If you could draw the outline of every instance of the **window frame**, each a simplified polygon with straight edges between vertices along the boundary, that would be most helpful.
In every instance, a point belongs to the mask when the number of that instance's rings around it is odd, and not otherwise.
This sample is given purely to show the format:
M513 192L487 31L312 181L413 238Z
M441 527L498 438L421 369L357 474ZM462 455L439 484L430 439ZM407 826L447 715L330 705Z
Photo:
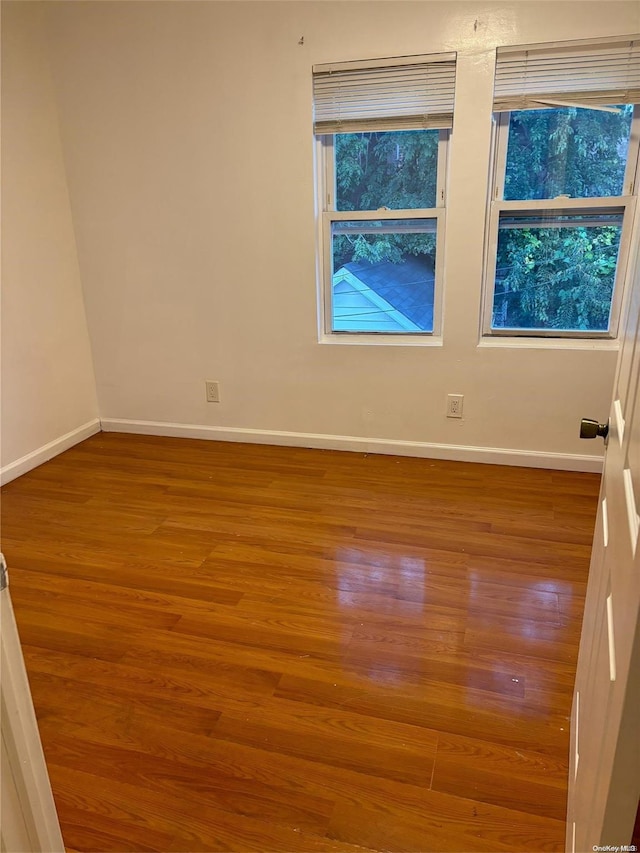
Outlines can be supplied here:
M618 338L624 298L624 286L629 258L629 248L636 208L637 189L640 172L640 105L634 105L622 192L620 196L572 198L563 196L547 199L521 200L503 200L511 110L493 113L492 151L490 161L491 168L485 230L485 254L483 266L483 294L480 333L481 340L501 338L544 338L557 341L571 339L612 340ZM496 328L492 326L500 213L545 210L561 210L574 211L599 209L605 212L607 208L623 208L623 218L608 329L603 331L584 330Z
M319 339L321 343L392 344L401 345L442 345L444 274L445 216L448 153L451 129L423 128L438 131L438 152L436 170L436 206L431 208L360 210L336 210L335 134L321 134L316 136L316 157L318 178L319 222L318 236L319 296ZM434 277L433 331L364 332L332 330L333 311L332 226L334 221L377 220L434 219L436 223L436 251Z

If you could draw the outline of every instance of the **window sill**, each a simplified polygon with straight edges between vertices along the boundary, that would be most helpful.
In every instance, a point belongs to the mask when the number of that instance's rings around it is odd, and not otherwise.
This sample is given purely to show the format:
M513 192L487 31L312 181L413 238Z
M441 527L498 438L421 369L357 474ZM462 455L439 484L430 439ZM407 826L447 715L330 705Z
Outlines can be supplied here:
M482 337L478 344L479 348L539 349L617 351L621 345L617 339L557 338L553 337L515 337Z
M319 336L319 343L332 345L381 346L423 347L443 347L443 341L442 336L428 335L421 335L417 336L381 334L377 335L365 334L344 334L336 335L324 334Z

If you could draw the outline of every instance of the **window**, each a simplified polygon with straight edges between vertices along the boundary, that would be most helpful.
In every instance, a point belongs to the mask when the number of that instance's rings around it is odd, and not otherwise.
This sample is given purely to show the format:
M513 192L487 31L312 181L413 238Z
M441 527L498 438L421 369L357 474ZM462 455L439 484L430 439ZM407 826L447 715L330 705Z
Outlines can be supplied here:
M449 54L436 57L419 57L314 67L315 132L319 143L319 198L322 202L320 226L322 297L322 334L332 336L357 336L360 341L376 341L382 336L437 336L441 330L445 186L447 144L452 123L455 55Z
M617 333L629 233L634 212L640 123L632 105L640 100L640 46L628 40L618 43L567 43L563 45L498 49L494 105L496 110L493 174L488 214L483 333L487 335L578 337L615 337Z

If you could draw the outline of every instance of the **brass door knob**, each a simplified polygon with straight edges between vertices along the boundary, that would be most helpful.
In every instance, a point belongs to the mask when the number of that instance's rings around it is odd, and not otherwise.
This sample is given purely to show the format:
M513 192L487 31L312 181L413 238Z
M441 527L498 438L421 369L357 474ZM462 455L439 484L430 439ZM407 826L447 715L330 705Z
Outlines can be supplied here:
M581 422L580 431L580 439L593 439L599 436L606 440L609 430L609 423L601 424L595 420L583 418Z

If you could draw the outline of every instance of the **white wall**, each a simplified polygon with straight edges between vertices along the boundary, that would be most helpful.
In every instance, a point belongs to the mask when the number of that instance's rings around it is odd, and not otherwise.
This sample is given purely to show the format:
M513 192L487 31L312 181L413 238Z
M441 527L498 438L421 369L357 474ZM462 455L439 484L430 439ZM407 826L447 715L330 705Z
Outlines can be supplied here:
M478 347L478 322L495 45L635 32L640 28L640 5L635 2L397 2L75 2L46 4L51 52L102 418L351 436L567 454L602 454L601 444L580 442L577 435L580 416L607 417L617 352L599 350ZM443 51L458 50L456 109L449 177L446 265L445 345L439 348L319 345L317 341L311 66L318 62ZM445 393L465 394L465 417L461 422L445 419ZM205 403L204 378L221 381L222 403Z
M91 355L55 103L42 28L43 11L37 4L11 3L2 6L2 454L3 480L10 479L32 464L14 463L24 458L40 461L97 428L97 402Z

